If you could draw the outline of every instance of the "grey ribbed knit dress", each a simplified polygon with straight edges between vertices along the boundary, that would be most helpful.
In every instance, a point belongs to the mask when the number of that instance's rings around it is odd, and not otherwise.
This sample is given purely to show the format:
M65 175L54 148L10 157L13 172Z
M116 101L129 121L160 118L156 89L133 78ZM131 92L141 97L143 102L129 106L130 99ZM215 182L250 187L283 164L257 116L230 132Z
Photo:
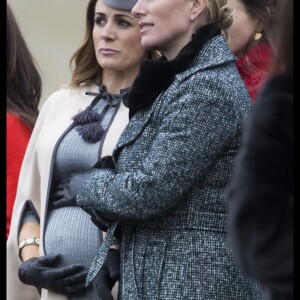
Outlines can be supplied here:
M102 240L102 233L93 223L90 216L85 211L78 207L66 207L49 211L47 221L45 236L45 251L47 254L52 253L61 253L61 258L60 265L64 266L75 263L83 264L87 270L89 268ZM106 111L101 122L101 127L105 130L100 140L92 143L84 140L77 130L79 125L74 126L63 138L58 146L55 158L55 164L53 178L54 182L58 182L72 172L84 171L90 169L99 160L104 139L107 131L112 123L119 121L114 119L122 98L121 95L109 95L120 102L117 105L111 106L107 109L107 100L102 98L94 105L93 110L101 114L106 106ZM84 294L72 297L71 299L82 300L99 300L94 283Z

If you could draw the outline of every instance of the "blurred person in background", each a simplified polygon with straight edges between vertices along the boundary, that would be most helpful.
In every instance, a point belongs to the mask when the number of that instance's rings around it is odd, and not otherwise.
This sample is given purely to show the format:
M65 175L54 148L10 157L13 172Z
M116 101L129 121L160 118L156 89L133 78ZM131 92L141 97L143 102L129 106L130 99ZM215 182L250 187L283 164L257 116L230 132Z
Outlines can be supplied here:
M245 83L252 100L255 101L257 93L263 84L270 69L272 60L274 53L274 47L273 34L275 30L278 15L277 2L280 0L228 0L228 4L233 12L233 23L231 27L228 31L228 42L229 46L238 59L236 65Z
M21 166L26 149L28 143L38 115L38 107L42 91L42 81L40 73L27 45L23 37L12 10L7 2L7 12L6 16L7 32L6 54L7 60L6 69L7 67L7 76L6 119L6 211L6 240L10 230L11 216L15 199L18 180Z
M88 3L86 15L86 31L83 41L71 59L72 77L69 88L64 88L52 94L45 102L40 113L27 150L21 170L13 216L13 225L8 241L7 256L7 295L9 300L60 299L85 300L113 300L111 291L119 276L119 248L117 238L111 247L106 261L92 286L85 288L86 270L90 265L103 239L102 232L96 227L87 213L78 207L63 207L65 201L74 196L66 186L66 179L70 173L77 177L71 184L76 187L86 177L92 174L103 156L111 155L119 136L128 123L128 108L122 104L123 97L137 75L142 60L157 58L157 52L142 49L139 22L130 12L136 1L100 0L92 0Z
M294 102L294 82L293 67L294 63L293 0L282 0L279 4L281 13L279 21L279 29L276 33L276 53L272 67L267 80L258 96L257 100L250 112L247 125L244 132L243 143L236 162L236 170L232 181L228 189L228 200L230 217L230 234L233 246L241 266L254 278L258 280L265 289L265 300L288 300L293 299L294 291L294 204L294 152L293 148L294 138L293 124Z

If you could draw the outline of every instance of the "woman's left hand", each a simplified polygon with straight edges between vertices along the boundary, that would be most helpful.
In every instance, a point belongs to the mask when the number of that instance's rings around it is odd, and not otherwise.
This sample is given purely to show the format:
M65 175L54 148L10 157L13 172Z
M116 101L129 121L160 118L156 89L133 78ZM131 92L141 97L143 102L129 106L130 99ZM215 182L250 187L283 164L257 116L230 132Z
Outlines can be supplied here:
M87 171L72 173L67 177L62 180L62 182L57 185L54 191L50 196L50 207L53 209L60 208L68 206L77 206L76 197L78 193L83 182L87 179L94 173L99 169L93 168Z

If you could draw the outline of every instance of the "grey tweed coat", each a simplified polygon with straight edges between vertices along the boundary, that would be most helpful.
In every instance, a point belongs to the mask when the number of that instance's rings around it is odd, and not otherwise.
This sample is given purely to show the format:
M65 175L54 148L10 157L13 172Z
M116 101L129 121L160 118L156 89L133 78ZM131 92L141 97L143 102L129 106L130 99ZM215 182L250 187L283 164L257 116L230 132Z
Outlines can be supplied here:
M91 215L98 214L109 220L118 220L123 232L121 251L121 276L119 288L119 300L181 300L185 299L214 300L260 300L256 286L237 265L228 243L227 230L227 213L225 199L225 190L232 176L234 161L241 142L241 135L250 105L250 98L234 64L235 58L217 28L211 23L197 31L192 40L173 61L146 62L142 67L129 95L127 104L131 110L131 119L121 136L113 153L116 169L103 169L84 182L76 202Z

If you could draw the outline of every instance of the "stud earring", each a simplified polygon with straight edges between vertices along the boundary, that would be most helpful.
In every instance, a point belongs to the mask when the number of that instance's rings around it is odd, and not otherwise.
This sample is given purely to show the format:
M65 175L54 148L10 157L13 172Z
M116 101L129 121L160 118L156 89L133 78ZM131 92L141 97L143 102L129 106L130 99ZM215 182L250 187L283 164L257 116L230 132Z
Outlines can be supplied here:
M191 16L190 19L193 24L194 21L194 16Z
M254 39L256 41L257 41L261 39L262 37L262 33L258 32L256 34L255 32Z

